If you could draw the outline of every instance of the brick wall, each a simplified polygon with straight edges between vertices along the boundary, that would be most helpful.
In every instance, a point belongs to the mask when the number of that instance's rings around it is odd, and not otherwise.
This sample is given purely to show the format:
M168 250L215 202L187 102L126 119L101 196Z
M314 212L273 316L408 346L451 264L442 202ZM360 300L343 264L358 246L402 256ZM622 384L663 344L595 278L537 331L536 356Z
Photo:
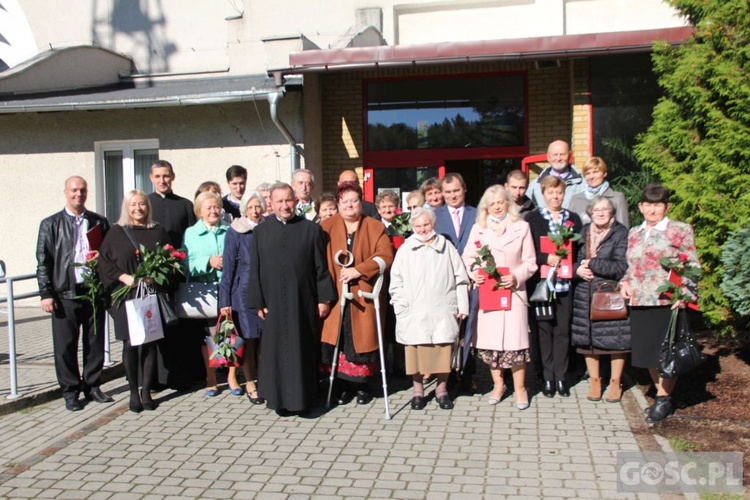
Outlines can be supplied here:
M573 107L574 93L571 89L571 83L578 80L571 77L571 67L575 70L577 76L581 71L578 60L572 67L569 61L562 61L559 68L536 70L532 62L432 66L428 67L334 73L321 75L323 181L325 190L334 189L340 171L346 169L356 169L361 178L363 161L363 131L364 121L363 80L372 78L420 76L515 71L526 71L528 88L529 144L529 154L544 153L549 142L556 139L568 140L584 140L572 131L580 117L577 106ZM577 158L584 153L588 154L588 125L586 124L585 147L576 143L575 153ZM588 72L586 68L586 84Z
M590 65L588 59L577 59L572 61L573 67L573 91L572 122L572 141L571 146L575 155L575 164L580 168L590 156L590 152L592 148L591 139L589 132L592 118L592 109L590 83Z

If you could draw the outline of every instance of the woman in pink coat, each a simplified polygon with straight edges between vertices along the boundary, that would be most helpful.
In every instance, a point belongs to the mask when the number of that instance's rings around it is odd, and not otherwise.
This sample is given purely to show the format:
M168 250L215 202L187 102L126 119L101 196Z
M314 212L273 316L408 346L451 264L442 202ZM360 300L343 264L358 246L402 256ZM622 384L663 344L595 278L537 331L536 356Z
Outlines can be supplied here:
M479 202L477 220L471 231L470 238L462 257L471 278L480 286L486 280L477 270L476 260L480 247L488 246L497 267L509 267L509 274L502 276L500 283L503 287L513 289L510 310L479 311L476 322L477 327L472 344L479 352L481 359L489 365L494 384L488 403L494 405L501 401L505 392L503 369L512 369L516 404L521 411L529 407L529 401L525 386L525 364L530 361L528 329L528 302L525 283L537 270L535 251L529 225L518 216L515 204L507 191L501 185L494 185L487 189Z

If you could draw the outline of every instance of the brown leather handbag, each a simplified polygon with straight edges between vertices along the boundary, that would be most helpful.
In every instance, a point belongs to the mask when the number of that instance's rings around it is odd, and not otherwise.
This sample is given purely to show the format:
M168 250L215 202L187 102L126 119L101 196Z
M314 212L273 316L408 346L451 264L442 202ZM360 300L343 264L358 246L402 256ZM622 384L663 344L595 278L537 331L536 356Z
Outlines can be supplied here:
M591 294L590 317L590 321L605 321L622 320L628 318L628 310L624 299L620 293L619 286L609 282L601 282Z

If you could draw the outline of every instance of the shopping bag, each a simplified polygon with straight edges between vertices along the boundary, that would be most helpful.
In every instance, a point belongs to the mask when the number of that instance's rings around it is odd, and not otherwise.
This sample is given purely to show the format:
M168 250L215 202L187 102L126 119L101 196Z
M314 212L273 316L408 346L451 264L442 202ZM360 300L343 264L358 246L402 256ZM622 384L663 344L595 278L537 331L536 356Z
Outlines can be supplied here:
M217 320L217 323L214 335L207 336L205 339L209 355L209 359L208 363L210 368L228 367L237 367L241 366L243 362L244 346L244 339L238 335L230 314L222 313Z
M138 288L136 294L136 298L125 301L125 308L130 342L131 346L137 346L164 338L163 327L158 302L157 295L148 293L146 286L139 282Z

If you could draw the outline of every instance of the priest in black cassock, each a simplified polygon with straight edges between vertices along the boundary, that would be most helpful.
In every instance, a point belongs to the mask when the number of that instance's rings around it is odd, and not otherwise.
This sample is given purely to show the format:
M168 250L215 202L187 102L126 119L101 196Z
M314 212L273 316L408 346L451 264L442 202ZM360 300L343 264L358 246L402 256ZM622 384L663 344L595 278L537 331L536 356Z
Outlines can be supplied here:
M271 201L275 213L255 228L252 249L249 306L258 310L258 315L265 320L261 346L258 379L259 396L266 399L268 408L276 410L279 415L301 412L312 407L316 400L321 329L321 321L330 311L330 303L337 299L336 289L327 267L325 234L319 226L295 214L297 200L290 185L278 182L271 189Z

